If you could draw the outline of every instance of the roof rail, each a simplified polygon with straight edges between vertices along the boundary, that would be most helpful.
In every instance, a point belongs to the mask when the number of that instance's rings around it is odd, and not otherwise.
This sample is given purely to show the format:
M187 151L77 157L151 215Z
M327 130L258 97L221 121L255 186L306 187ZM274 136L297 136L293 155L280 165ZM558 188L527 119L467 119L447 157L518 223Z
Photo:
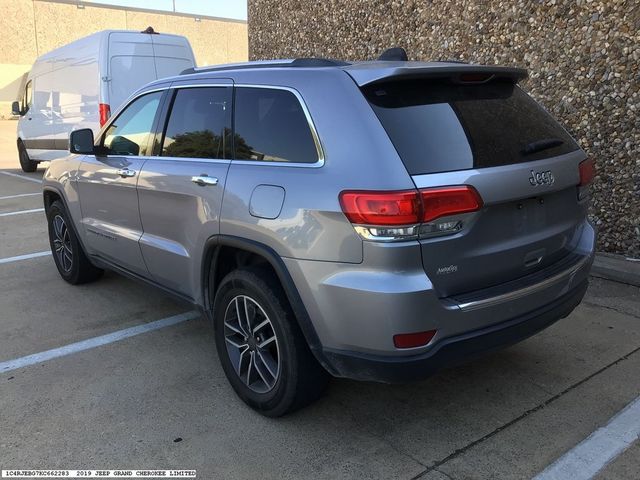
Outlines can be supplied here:
M261 68L286 67L338 67L350 65L348 62L338 60L319 58L297 58L295 59L263 60L231 64L227 64L188 68L182 71L179 75L184 75L197 73L223 71L230 70L252 69Z

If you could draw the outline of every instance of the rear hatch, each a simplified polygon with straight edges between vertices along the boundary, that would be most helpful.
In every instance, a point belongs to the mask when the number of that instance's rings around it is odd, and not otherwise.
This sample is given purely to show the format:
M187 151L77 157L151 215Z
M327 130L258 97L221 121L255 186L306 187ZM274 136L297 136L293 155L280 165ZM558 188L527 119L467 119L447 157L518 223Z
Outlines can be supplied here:
M464 75L456 74L438 78L418 77L381 79L360 87L390 138L418 189L455 185L470 185L482 196L482 208L474 213L438 219L445 227L438 234L428 233L420 237L423 266L441 297L452 296L504 283L545 269L570 253L577 245L586 214L586 202L578 199L579 163L586 157L571 136L543 109L515 84L516 74L510 78L480 71L475 74L464 65Z

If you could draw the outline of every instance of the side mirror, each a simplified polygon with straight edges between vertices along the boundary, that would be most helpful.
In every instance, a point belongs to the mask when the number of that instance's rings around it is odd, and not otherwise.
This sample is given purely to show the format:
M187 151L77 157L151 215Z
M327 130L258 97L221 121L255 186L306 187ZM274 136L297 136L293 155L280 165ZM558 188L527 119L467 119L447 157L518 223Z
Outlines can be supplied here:
M90 129L79 129L71 132L69 142L69 149L70 153L79 154L94 154L94 142L93 131Z
M20 106L20 102L16 101L13 101L11 109L12 115L20 116L22 113Z

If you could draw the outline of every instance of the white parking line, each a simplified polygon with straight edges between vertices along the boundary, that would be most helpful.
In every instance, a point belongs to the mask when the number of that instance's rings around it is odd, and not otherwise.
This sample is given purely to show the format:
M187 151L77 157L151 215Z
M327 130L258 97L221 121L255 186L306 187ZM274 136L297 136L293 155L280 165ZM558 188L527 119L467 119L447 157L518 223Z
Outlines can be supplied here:
M11 216L25 214L43 212L45 208L35 208L37 209L32 209L17 211L12 212L0 213L0 217Z
M41 257L51 255L51 251L43 251L34 253L15 256L11 257L1 258L0 260L0 264L10 263L18 261Z
M174 325L190 320L196 319L200 317L200 313L193 311L180 314L144 324L74 343L61 347L30 355L7 361L0 363L0 373L4 373L10 371L32 365L41 363L52 359L64 356L105 345L144 333Z
M30 193L20 194L5 196L0 197L0 200L4 200L22 197L35 196L40 196L43 194L40 192L36 193Z
M534 478L534 480L553 480L558 479L587 480L592 478L604 467L628 448L640 438L640 396L612 418L607 425L595 431L586 439L557 460Z
M34 182L40 184L42 184L42 179L38 179L30 177L23 175L12 173L13 172L0 171L0 174L2 174L18 178L25 180Z

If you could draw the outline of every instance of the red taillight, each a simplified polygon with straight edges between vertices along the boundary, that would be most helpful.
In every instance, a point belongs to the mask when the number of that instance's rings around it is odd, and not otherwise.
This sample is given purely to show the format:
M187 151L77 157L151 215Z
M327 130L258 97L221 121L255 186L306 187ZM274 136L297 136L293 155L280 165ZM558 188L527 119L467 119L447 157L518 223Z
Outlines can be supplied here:
M429 222L443 216L473 212L479 210L482 206L483 202L477 191L472 186L459 186L455 187L448 187L424 189L420 191L424 210L422 221Z
M482 199L476 190L470 186L455 186L403 191L382 192L364 191L345 191L340 194L340 201L343 212L352 223L356 224L378 226L390 226L409 225L432 221L443 216L472 212L479 210L482 206Z
M99 105L99 109L100 125L101 127L106 123L109 118L111 114L110 109L110 105L108 104L104 104L100 103Z
M407 191L383 192L359 191L346 191L341 193L339 198L343 212L352 223L381 226L391 226L415 224L420 222L422 207L416 189Z
M422 332L403 334L398 334L393 336L394 344L396 348L413 348L423 346L429 343L436 333L436 330L432 330L428 331Z
M591 183L595 175L595 162L591 159L582 161L579 165L580 182L578 186L585 186Z

